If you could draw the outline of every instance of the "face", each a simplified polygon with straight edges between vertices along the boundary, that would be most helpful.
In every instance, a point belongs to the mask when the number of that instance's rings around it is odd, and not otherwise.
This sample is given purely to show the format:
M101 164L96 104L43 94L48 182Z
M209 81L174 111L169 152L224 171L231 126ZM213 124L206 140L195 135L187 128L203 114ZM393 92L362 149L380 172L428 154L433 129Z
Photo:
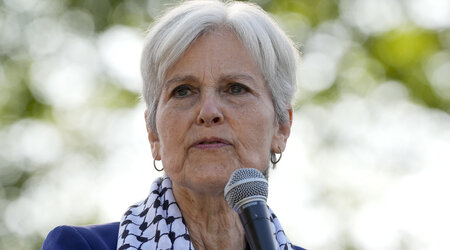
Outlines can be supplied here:
M166 76L156 115L156 132L149 130L149 135L153 156L162 161L166 173L172 180L174 186L184 187L196 192L223 193L223 189L233 171L240 168L255 168L263 172L268 166L271 150L277 152L284 149L290 130L290 124L279 124L276 120L272 101L261 72L250 54L232 32L221 30L203 35L196 40L169 71Z

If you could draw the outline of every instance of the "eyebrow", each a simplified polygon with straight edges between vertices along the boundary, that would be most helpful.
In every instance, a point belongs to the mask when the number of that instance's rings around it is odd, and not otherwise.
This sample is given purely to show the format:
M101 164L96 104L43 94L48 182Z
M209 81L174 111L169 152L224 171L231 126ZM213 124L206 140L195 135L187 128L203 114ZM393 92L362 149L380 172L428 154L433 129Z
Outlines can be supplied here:
M179 75L181 76L176 76L166 82L165 85L168 86L172 85L173 83L188 82L200 82L200 80L196 77L192 75ZM256 82L254 78L252 76L245 74L228 74L224 75L221 75L219 79L219 83L225 80L235 80L240 79L250 81L254 83L255 82Z
M168 86L169 86L173 84L173 83L184 82L197 82L199 81L198 78L192 75L182 75L180 76L176 76L173 78L169 80L164 84Z
M245 74L227 74L229 75L224 75L220 77L220 79L221 81L226 80L235 80L240 79L250 81L254 83L255 81L255 80L252 76Z

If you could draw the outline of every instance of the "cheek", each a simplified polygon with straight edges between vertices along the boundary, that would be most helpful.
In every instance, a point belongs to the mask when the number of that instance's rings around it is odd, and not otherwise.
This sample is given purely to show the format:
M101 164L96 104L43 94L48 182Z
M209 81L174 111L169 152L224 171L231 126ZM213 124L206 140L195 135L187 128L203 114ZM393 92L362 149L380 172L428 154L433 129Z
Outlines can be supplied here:
M251 109L247 109L247 112L243 112L235 121L235 132L241 147L242 147L239 154L241 159L248 164L260 166L266 166L269 158L271 144L275 129L272 112L259 108L255 108Z
M267 105L263 105L255 107L247 108L245 112L242 113L239 119L241 122L237 123L240 125L240 130L245 130L245 133L251 134L254 138L256 140L260 142L272 137L274 129L274 112L269 109L270 107L263 108Z
M164 168L166 173L172 178L176 178L178 176L177 173L180 173L182 170L183 163L186 157L182 142L179 142L180 135L171 133L166 133L168 134L161 135L161 156L162 164ZM170 127L167 127L167 131L171 131ZM173 128L172 131L176 131L176 128Z
M164 165L167 165L167 167L171 167L171 165L178 165L177 161L180 161L184 156L184 150L185 144L183 139L186 138L187 124L186 119L178 119L181 117L173 113L174 112L169 113L165 112L164 115L158 116L159 121L162 121L157 128L159 132L160 147L161 153L161 157Z

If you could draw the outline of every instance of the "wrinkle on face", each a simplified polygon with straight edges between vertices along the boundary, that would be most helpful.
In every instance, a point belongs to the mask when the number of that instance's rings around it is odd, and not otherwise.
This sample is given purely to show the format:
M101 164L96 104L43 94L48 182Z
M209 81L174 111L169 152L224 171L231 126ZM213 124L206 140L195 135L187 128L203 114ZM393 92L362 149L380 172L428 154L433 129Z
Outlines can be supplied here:
M201 192L223 192L223 188L232 172L238 168L249 167L258 169L262 172L266 169L274 139L279 130L270 93L267 87L263 76L250 54L236 37L234 33L226 30L218 30L201 36L191 45L169 71L165 79L164 86L156 115L156 125L158 133L158 146L165 170L175 185L179 185ZM221 137L232 142L231 146L218 149L204 150L192 147L192 143L203 137ZM198 124L198 118L203 114L212 115L216 112L223 117L222 123L209 126ZM227 88L234 83L244 84L250 90L241 94L231 94ZM174 98L172 91L181 85L185 85L192 89L186 97Z

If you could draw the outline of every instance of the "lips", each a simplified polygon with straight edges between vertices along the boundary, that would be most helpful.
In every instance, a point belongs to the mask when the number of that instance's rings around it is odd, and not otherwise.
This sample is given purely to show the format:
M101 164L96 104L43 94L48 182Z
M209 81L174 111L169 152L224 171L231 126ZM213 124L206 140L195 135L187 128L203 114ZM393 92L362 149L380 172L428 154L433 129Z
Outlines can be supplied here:
M232 145L230 142L226 140L221 138L212 137L210 138L203 138L195 142L192 146L195 148L207 149L212 148L219 148Z

